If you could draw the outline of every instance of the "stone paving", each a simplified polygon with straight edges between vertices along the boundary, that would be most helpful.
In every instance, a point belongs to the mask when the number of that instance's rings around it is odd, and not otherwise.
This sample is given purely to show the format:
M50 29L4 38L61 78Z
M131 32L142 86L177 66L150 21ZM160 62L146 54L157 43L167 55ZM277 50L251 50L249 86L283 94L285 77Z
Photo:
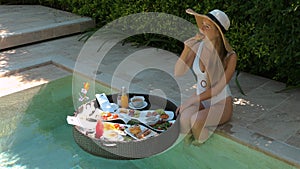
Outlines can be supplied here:
M129 91L148 93L150 92L170 98L178 104L190 94L193 90L193 82L190 81L190 77L176 78L172 77L173 71L173 67L177 57L176 55L163 50L143 47L139 48L132 47L128 44L123 45L119 42L106 54L99 66L99 52L96 50L102 42L96 39L88 47L84 47L84 42L78 40L81 34L73 34L83 31L81 28L74 32L66 32L62 31L64 35L71 35L69 36L50 40L24 46L20 46L12 41L3 43L10 48L3 47L1 41L0 66L0 97L15 92L72 74L74 70L91 77L95 77L96 81L110 85L115 88L119 89L121 84L125 84L130 82ZM276 81L242 72L238 77L240 83L246 95L242 95L239 91L233 79L230 83L231 90L234 96L234 114L232 120L228 123L218 127L216 133L232 139L248 146L264 152L294 165L300 168L300 106L299 101L300 93L299 89L276 93L285 87L285 84ZM13 25L27 31L39 27L46 27L52 23L36 22L35 17L42 16L35 14L45 10L55 16L59 14L64 15L68 18L67 22L71 23L81 17L49 8L38 6L0 6L0 25L1 32L10 32L9 25ZM176 82L179 82L185 92L182 98L178 95L179 91ZM81 26L85 28L86 21L82 21L73 27ZM25 34L18 37L25 42L29 37ZM23 10L27 11L27 15L20 15ZM130 57L132 62L122 62ZM42 33L50 34L45 29ZM56 20L54 16L49 20ZM65 21L58 21L62 24ZM40 38L35 41L41 41ZM18 19L14 19L17 15ZM27 40L31 43L32 40Z
M55 38L80 32L85 30L94 26L93 20L87 17L78 16L70 13L38 5L0 5L0 14L1 27L0 32L1 38L0 49L3 49L25 44L36 42L48 39Z

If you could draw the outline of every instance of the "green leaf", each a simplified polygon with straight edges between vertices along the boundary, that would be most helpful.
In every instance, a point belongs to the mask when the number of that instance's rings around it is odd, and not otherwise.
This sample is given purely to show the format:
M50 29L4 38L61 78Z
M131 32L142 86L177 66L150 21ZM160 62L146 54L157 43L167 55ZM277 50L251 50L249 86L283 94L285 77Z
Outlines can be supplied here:
M235 80L236 84L240 92L244 95L246 95L243 90L238 80L238 76L240 73L240 72L238 69L236 75Z

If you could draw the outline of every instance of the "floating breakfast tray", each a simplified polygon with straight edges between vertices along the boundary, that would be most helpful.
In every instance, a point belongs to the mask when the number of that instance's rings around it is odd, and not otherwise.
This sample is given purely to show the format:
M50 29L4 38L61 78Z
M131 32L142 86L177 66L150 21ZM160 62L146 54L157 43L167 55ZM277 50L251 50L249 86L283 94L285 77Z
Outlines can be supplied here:
M84 129L79 126L74 126L73 131L73 135L76 142L82 149L94 155L112 159L137 159L149 157L163 152L173 145L177 139L179 134L179 122L174 114L177 108L177 107L172 101L156 96L133 93L128 95L131 97L135 95L144 96L145 100L148 104L144 109L140 110L140 117L127 117L130 120L136 120L138 126L139 124L143 131L149 129L151 130L145 138L141 139L137 138L129 132L128 128L124 129L124 133L133 139L98 139L91 136L88 129ZM166 130L159 130L154 128L153 126L147 125L144 120L145 115L148 111L152 111L158 109L163 109L168 113L172 112L167 120L173 124ZM92 118L83 125L87 126L94 127L96 123L93 114L97 114L98 108L99 110L99 105L95 99L87 103L80 106L76 113L79 118L82 113L88 113ZM111 122L115 122L116 124L127 125L128 120L124 122L124 118L126 119L126 117L120 117L115 116L116 118L107 119L108 123ZM107 95L108 99L112 102L116 102L117 95ZM121 113L116 113L119 115Z

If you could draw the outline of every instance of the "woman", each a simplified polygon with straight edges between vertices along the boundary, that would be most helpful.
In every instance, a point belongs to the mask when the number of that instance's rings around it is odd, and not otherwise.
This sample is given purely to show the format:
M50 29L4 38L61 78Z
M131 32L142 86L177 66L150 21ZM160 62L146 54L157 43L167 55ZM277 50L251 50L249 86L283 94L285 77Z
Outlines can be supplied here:
M190 69L192 69L197 78L196 93L191 96L177 109L176 113L180 113L181 134L187 134L186 140L190 140L190 138L194 138L193 144L201 144L209 138L209 133L208 126L216 126L229 121L232 115L232 96L228 84L234 73L236 68L237 56L223 35L228 29L230 25L230 21L225 13L217 9L212 11L205 15L198 14L189 8L186 12L195 16L195 17L200 33L184 42L185 45L180 57L175 65L174 76L182 76Z

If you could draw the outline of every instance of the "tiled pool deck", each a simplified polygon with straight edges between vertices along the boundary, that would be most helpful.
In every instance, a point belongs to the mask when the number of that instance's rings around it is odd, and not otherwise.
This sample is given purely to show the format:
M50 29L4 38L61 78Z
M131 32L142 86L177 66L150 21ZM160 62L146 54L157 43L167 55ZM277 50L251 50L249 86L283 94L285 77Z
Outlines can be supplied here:
M118 84L124 83L131 79L130 90L146 93L150 91L160 93L160 90L179 105L180 99L175 89L177 84L172 83L173 66L176 60L177 56L171 53L161 50L145 48L136 48L127 44L123 46L119 42L107 53L99 66L93 50L81 51L85 42L78 41L79 35L73 33L79 33L85 28L93 26L92 21L87 18L83 18L67 13L39 6L0 6L0 32L1 36L0 55L0 97L72 74L76 64L85 67L79 72L84 74L90 71L97 81L110 85L114 83L113 87L119 88ZM240 93L233 79L230 84L234 98L234 114L231 121L217 129L217 133L241 143L271 155L294 165L300 167L300 89L277 93L275 92L285 88L285 84L272 80L242 72L238 77L240 83L246 95ZM118 65L128 56L135 58L133 66L143 70L134 75L130 70L122 71ZM190 91L193 85L187 78L175 79L181 82L187 94L183 95L184 99ZM25 43L15 43L21 41L36 42L42 40L34 37L36 36L51 40L22 46ZM95 39L91 49L99 48L99 40ZM78 56L85 56L86 60L78 60ZM163 68L164 72L154 69L146 68ZM56 40L50 38L62 37ZM65 38L60 36L71 35ZM40 14L46 9L46 13ZM152 59L158 56L160 59Z

